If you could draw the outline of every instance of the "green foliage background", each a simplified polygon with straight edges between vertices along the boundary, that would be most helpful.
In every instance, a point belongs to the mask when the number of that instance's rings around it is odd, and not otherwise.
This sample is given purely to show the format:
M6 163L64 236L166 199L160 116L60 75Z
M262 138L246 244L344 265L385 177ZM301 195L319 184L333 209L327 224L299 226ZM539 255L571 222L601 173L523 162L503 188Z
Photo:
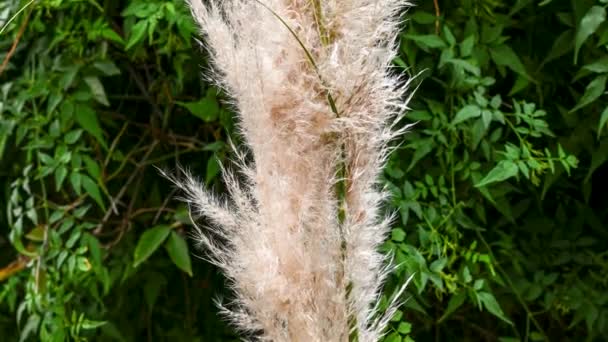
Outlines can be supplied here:
M393 320L386 341L598 341L608 334L608 196L608 97L605 92L608 75L606 0L424 0L408 11L394 71L418 76L418 88L408 120L418 124L403 139L387 165L385 181L394 194L391 204L400 214L385 249L394 252L399 267L387 286L387 293L414 273L406 304ZM173 199L175 192L152 166L188 165L219 193L218 162L228 162L227 137L237 140L231 109L223 104L224 94L199 79L207 58L195 43L197 33L183 0L7 0L0 3L0 135L0 333L1 341L237 341L236 335L219 320L213 299L226 294L220 273L197 256L202 255L188 238L189 222L186 209Z

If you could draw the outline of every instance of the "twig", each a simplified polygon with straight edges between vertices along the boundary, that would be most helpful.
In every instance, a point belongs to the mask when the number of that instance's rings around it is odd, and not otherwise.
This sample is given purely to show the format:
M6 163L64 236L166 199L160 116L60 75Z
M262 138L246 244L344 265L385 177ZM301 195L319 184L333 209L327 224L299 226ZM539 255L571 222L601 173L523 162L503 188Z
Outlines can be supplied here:
M435 23L435 32L438 36L439 32L439 19L441 15L439 6L438 1L439 0L433 0L434 2L435 14L436 18Z
M135 70L131 65L128 65L127 68L132 78L133 78L141 92L147 100L150 105L151 105L154 112L158 117L162 119L163 117L162 111L160 109L151 96L147 90L145 85L143 81L140 79Z
M106 168L110 160L112 154L118 143L118 142L124 133L130 122L126 121L118 134L113 141L108 152L107 151L107 156L104 162L104 168Z
M153 225L155 225L163 212L166 211L166 207L171 199L173 198L173 196L177 190L177 188L174 188L163 202L161 205L161 206L157 211L155 216L153 220Z
M127 181L124 184L117 195L112 199L112 203L118 203L130 185L138 174L141 169L146 165L145 162L154 149L158 143L158 141L154 140L147 150L145 154L139 163L135 170L134 169ZM103 226L108 220L112 213L112 209L108 209L102 220L94 231L93 234L99 234Z
M8 265L0 270L0 281L3 281L9 278L13 275L17 273L26 268L27 264L29 260L30 259L25 256L19 256L18 259L12 262Z
M26 17L21 25L14 41L11 47L3 61L1 65L0 66L0 75L2 74L5 69L8 65L9 61L13 55L21 38L24 33L28 23L31 13L31 9L26 16Z
M507 273L498 262L496 266L499 272L502 273L504 278L509 286L516 296L517 299L522 306L526 312L529 319L532 322L544 339L546 341L548 341L547 335L540 324L536 319L526 303L519 292L515 287L511 279ZM483 237L479 230L475 230L478 237L481 240L488 252L488 253L492 259L497 260L490 246L487 242Z
M0 35L1 35L13 20L23 11L32 4L35 0L31 0L30 2L25 5L14 14L4 25L0 30Z

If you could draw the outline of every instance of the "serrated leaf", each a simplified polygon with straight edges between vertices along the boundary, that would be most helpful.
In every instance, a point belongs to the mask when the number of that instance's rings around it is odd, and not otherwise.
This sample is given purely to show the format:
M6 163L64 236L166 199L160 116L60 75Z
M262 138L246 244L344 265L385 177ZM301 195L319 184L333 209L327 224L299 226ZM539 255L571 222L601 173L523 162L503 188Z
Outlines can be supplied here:
M416 11L411 15L411 19L415 22L421 24L431 24L435 22L435 21L439 19L433 14L426 12L419 10L421 11Z
M67 133L64 137L64 142L67 144L73 144L78 141L78 140L82 134L83 130L81 129L77 129Z
M101 82L98 77L85 77L84 80L89 87L92 93L95 100L105 106L109 106L109 102L106 95L104 88Z
M95 137L98 142L107 150L107 145L103 137L102 131L97 116L96 112L90 107L86 105L77 104L75 110L75 118L79 125L88 133Z
M444 62L451 64L461 68L469 72L474 75L479 77L481 74L481 69L477 66L466 60L460 59L448 59Z
M93 63L93 67L102 72L104 75L109 76L119 75L121 73L117 66L116 66L114 62L107 60L105 61L97 61Z
M27 234L25 236L28 240L40 242L44 240L45 226L41 225L38 225Z
M105 204L104 203L98 186L96 182L88 176L86 175L81 175L81 178L82 186L86 192L86 193L90 195L100 207L104 210L106 210Z
M60 165L55 171L55 191L59 191L62 186L65 179L68 173L67 169L64 165Z
M125 47L125 50L128 50L136 44L142 40L147 30L148 24L147 20L142 20L138 22L132 27L129 37L129 38Z
M92 260L95 266L100 266L102 262L102 251L101 246L98 239L94 236L88 233L83 234L83 239L88 247L89 248Z
M172 231L169 238L165 243L165 247L171 259L175 265L190 276L192 276L192 272L191 261L188 246L186 242L183 237L182 237L174 231Z
M570 110L570 113L574 112L582 108L591 103L601 96L605 92L606 84L608 79L608 75L600 75L588 84L583 95L580 99L577 104L574 108Z
M477 295L483 306L486 309L495 316L500 319L507 323L512 324L511 320L506 317L499 304L493 294L486 292L478 292Z
M34 314L28 317L28 319L21 331L19 342L23 342L27 341L29 336L35 334L38 329L40 321L40 316Z
M606 19L606 9L601 6L592 6L588 11L582 19L577 28L575 40L574 62L576 65L578 58L578 54L580 49L583 44L599 27Z
M70 249L73 248L76 243L80 238L82 233L80 230L73 230L68 240L66 241L65 246Z
M596 73L604 73L608 72L608 56L605 56L601 58L592 63L583 66L583 69Z
M211 122L217 120L220 110L218 103L214 96L207 95L207 96L203 98L198 101L192 102L175 102L178 104L186 108L190 113L206 122Z
M456 39L451 31L447 25L444 25L442 30L444 34L446 40L450 46L452 46L456 44Z
M554 42L552 47L549 51L549 53L540 65L543 65L549 62L562 56L572 49L573 49L574 31L570 29L563 32L558 36Z
M87 172L95 179L99 179L101 174L101 171L99 166L98 163L89 156L84 154L83 159Z
M463 122L471 118L479 117L481 114L481 109L476 105L466 105L466 106L459 110L452 122L453 125Z
M515 176L518 174L518 167L516 163L510 160L503 160L486 175L479 183L475 184L475 187L480 187L485 186L492 183L500 182Z
M482 120L484 128L485 129L487 130L489 127L491 123L493 116L492 112L489 110L485 109L483 110L482 111Z
M500 66L504 66L510 69L529 80L533 80L528 74L523 64L520 59L510 46L504 44L490 48L490 54L495 64Z
M124 46L124 41L122 37L120 35L110 28L107 27L101 30L101 36L109 40Z
M462 291L460 291L454 295L452 295L449 301L446 309L444 313L438 322L440 323L446 319L461 306L464 302L466 298L466 292L461 290Z
M81 174L76 172L72 172L70 175L70 182L72 186L72 187L76 193L76 194L80 195L81 193L82 176Z
M437 35L427 34L429 35L404 35L404 38L411 40L420 45L424 47L433 48L442 48L447 46L445 42Z
M475 37L474 35L470 35L465 39L464 39L460 45L460 52L462 57L467 57L471 55L475 42Z
M151 256L165 240L171 231L171 227L164 225L160 225L145 231L140 238L135 249L134 254L134 262L132 266L137 267Z

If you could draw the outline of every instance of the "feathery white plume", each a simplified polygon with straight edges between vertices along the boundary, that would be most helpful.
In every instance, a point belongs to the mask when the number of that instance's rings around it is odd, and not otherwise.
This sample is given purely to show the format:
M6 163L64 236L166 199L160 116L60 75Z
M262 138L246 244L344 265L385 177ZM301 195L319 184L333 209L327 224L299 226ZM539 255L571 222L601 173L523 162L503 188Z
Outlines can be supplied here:
M211 261L224 271L235 292L235 301L224 311L237 327L263 341L347 341L353 333L360 342L377 341L395 309L395 304L380 318L376 313L382 284L387 274L386 257L377 250L389 230L390 218L383 217L380 208L388 194L381 189L378 179L388 153L388 142L404 130L393 127L406 109L408 83L391 72L391 62L396 53L400 13L408 4L400 0L210 0L191 0L190 5L212 59L212 79L230 95L239 115L239 128L254 161L247 163L242 156L238 164L242 180L226 170L222 173L230 197L225 201L216 198L190 176L173 180L185 193L193 215L207 218L208 226L197 235Z

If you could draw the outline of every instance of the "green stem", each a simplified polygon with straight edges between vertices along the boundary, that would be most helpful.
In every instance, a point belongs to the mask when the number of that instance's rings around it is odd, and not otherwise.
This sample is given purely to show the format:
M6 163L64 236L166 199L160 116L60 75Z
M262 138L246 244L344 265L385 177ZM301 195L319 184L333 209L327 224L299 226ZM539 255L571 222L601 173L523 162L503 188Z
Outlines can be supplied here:
M533 314L521 296L521 294L516 289L511 279L506 272L499 263L496 263L496 267L503 276L507 283L526 312L527 316L542 336L545 341L549 341L543 329L539 323L535 318ZM497 260L492 251L491 247L483 237L479 230L475 230L478 237L482 242L488 251L493 260Z

